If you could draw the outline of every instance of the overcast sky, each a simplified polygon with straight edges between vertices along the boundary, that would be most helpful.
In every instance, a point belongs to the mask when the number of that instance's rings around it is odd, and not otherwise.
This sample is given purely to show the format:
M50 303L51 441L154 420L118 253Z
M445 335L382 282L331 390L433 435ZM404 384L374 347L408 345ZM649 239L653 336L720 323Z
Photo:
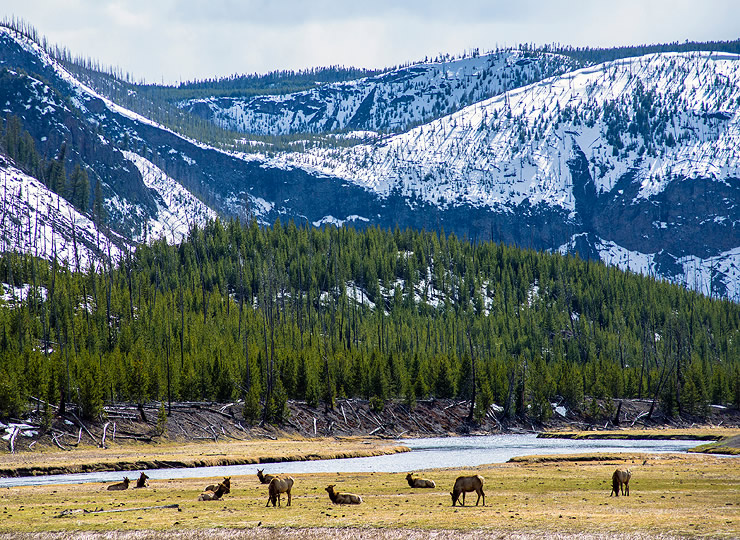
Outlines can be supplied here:
M392 66L447 52L455 54L478 47L481 51L527 42L537 44L556 43L594 47L692 40L728 40L740 38L740 0L286 0L1 0L0 17L18 16L34 26L53 43L67 46L76 55L89 56L151 82L172 82L275 70L337 65L376 68Z

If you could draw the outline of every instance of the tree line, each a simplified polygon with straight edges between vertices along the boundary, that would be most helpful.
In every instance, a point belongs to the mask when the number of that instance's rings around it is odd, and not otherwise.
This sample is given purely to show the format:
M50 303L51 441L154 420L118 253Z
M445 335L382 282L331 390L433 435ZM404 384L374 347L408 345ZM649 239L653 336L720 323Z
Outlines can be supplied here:
M305 400L314 407L333 407L337 397L363 397L379 406L393 397L413 407L418 399L436 397L470 400L470 421L481 419L495 403L503 408L502 418L521 416L544 421L552 414L551 403L561 403L601 421L613 415L615 398L640 398L652 401L651 413L705 416L711 404L740 407L740 306L727 300L711 299L677 286L574 257L524 250L493 243L475 243L447 234L406 230L317 228L278 221L270 228L251 223L212 221L202 228L192 228L188 240L176 246L155 240L116 262L101 260L82 273L23 254L7 252L0 257L0 276L6 301L0 303L0 416L16 416L32 402L45 409L45 419L72 406L88 419L102 415L104 403L189 400L244 401L246 422L284 422L287 399Z

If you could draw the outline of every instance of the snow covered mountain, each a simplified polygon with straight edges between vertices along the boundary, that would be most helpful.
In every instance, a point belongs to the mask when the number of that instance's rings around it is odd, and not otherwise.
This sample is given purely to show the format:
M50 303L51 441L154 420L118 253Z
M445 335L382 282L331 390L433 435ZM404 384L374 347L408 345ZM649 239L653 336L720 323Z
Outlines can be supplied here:
M32 140L33 150L51 160L64 142L66 153L65 167L69 173L74 165L81 165L90 175L90 200L96 183L100 183L107 222L111 227L98 232L90 212L73 206L68 200L51 190L40 177L44 171L20 171L10 159L0 157L0 172L3 183L3 209L0 230L3 241L2 249L30 252L45 258L56 257L75 268L86 268L93 260L110 256L116 260L122 251L151 238L163 236L170 241L179 241L186 235L190 224L214 217L216 213L147 160L135 154L121 151L109 133L101 133L101 124L108 113L151 125L147 120L119 107L76 80L36 43L5 28L0 28L0 105L5 118L17 117Z
M271 164L340 177L386 197L396 193L412 205L428 205L443 209L469 207L526 220L530 211L559 218L571 230L564 239L550 224L534 234L544 243L543 233L552 237L551 248L565 250L574 245L579 251L639 271L661 275L694 286L699 282L719 293L737 293L739 279L740 205L740 56L719 53L673 53L627 59L582 69L517 89L403 133L374 143L331 149L317 147L304 152L285 153L265 159Z
M454 71L425 66L388 73L383 84L368 79L289 96L264 96L261 102L276 105L266 117L251 106L239 109L245 130L266 133L358 128L399 132L395 135L330 145L310 137L295 143L302 151L237 152L218 149L182 136L117 105L79 81L32 40L0 28L0 107L5 115L18 116L42 155L51 160L65 141L67 171L80 164L90 172L90 191L101 183L111 241L121 247L161 236L176 242L191 224L215 215L244 217L248 212L267 225L278 218L314 224L421 228L538 249L571 252L678 282L710 294L740 298L740 130L740 58L730 54L666 53L621 60L563 73L553 56L513 52L461 60ZM39 245L18 205L34 210L24 188L8 215L16 218L3 229L14 231L15 245L3 249L37 249ZM447 80L454 113L439 117L444 108L429 113L438 119L407 129L427 117L433 91ZM18 186L4 192L4 208L12 208L7 195L33 180L3 164ZM322 111L296 116L294 104L305 98ZM460 109L463 87L468 100L494 95ZM513 88L511 69L519 70L519 82L536 81ZM81 209L75 224L92 215L88 209ZM404 99L393 103L393 91ZM218 100L202 101L208 108ZM557 74L543 79L548 69Z
M398 132L456 111L465 106L547 77L568 72L577 66L572 59L560 55L510 50L501 52L421 63L355 81L327 84L311 90L285 95L269 95L249 97L205 98L186 100L178 106L228 129L260 135L282 135L296 133L322 133L337 130Z

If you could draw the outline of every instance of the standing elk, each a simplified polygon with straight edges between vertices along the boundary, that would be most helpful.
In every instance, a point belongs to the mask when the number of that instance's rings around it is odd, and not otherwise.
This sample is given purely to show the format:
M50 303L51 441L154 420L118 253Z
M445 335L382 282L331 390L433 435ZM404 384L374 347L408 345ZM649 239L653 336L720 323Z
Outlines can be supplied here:
M610 496L614 495L618 497L620 494L620 487L623 496L629 496L629 483L631 476L631 471L628 469L616 469L612 476L612 489Z
M451 495L452 499L452 506L455 506L462 492L462 497L461 506L464 506L465 502L465 493L475 491L478 496L476 503L477 506L482 496L483 499L483 506L485 506L485 496L483 489L484 478L479 475L475 475L471 476L461 476L456 479Z
M286 477L274 477L270 482L268 488L268 501L266 505L267 507L271 502L274 508L276 504L280 507L280 493L287 493L287 506L291 506L291 490L295 480L289 476Z
M267 474L263 474L263 469L258 469L257 472L257 476L261 484L269 484L272 479L278 476L279 475Z

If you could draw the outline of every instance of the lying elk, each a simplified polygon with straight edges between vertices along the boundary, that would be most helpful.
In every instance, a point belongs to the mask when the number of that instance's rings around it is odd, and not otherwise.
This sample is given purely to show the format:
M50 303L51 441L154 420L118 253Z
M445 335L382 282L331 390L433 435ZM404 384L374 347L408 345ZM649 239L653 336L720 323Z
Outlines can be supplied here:
M361 496L354 494L350 493L346 493L336 492L334 489L335 485L328 485L325 489L328 493L332 503L337 504L361 504L362 500Z
M614 495L618 497L620 494L620 487L622 492L622 495L629 496L629 483L631 476L631 471L628 469L616 469L612 476L612 492L610 493L610 497Z
M477 506L482 496L483 499L483 504L485 507L485 496L483 489L484 478L479 475L475 475L471 476L461 476L456 479L451 495L452 499L452 505L455 506L462 492L462 497L461 506L464 506L465 502L465 493L474 491L479 495L475 505Z
M269 484L273 478L277 477L279 475L267 474L263 474L263 469L258 469L257 472L257 476L261 484Z
M435 488L436 486L435 481L421 478L413 478L411 473L406 474L406 480L411 488Z
M115 490L127 490L129 486L130 482L129 478L128 477L124 477L123 481L119 483L113 484L108 486L107 489L112 491Z
M225 489L224 494L230 493L230 477L225 477L221 483L208 485L203 491L210 491L215 492L218 488L219 485L223 485Z
M135 488L143 488L148 487L149 483L148 481L149 477L143 472L141 472L140 476L137 481L136 484Z
M211 491L207 490L201 493L198 498L198 501L213 501L220 500L222 496L226 493L227 488L223 483L219 483L215 491Z
M295 480L289 476L285 477L274 477L270 482L268 488L268 501L266 505L268 507L271 502L274 508L276 504L280 507L280 496L283 492L287 494L287 506L291 506L291 490Z

